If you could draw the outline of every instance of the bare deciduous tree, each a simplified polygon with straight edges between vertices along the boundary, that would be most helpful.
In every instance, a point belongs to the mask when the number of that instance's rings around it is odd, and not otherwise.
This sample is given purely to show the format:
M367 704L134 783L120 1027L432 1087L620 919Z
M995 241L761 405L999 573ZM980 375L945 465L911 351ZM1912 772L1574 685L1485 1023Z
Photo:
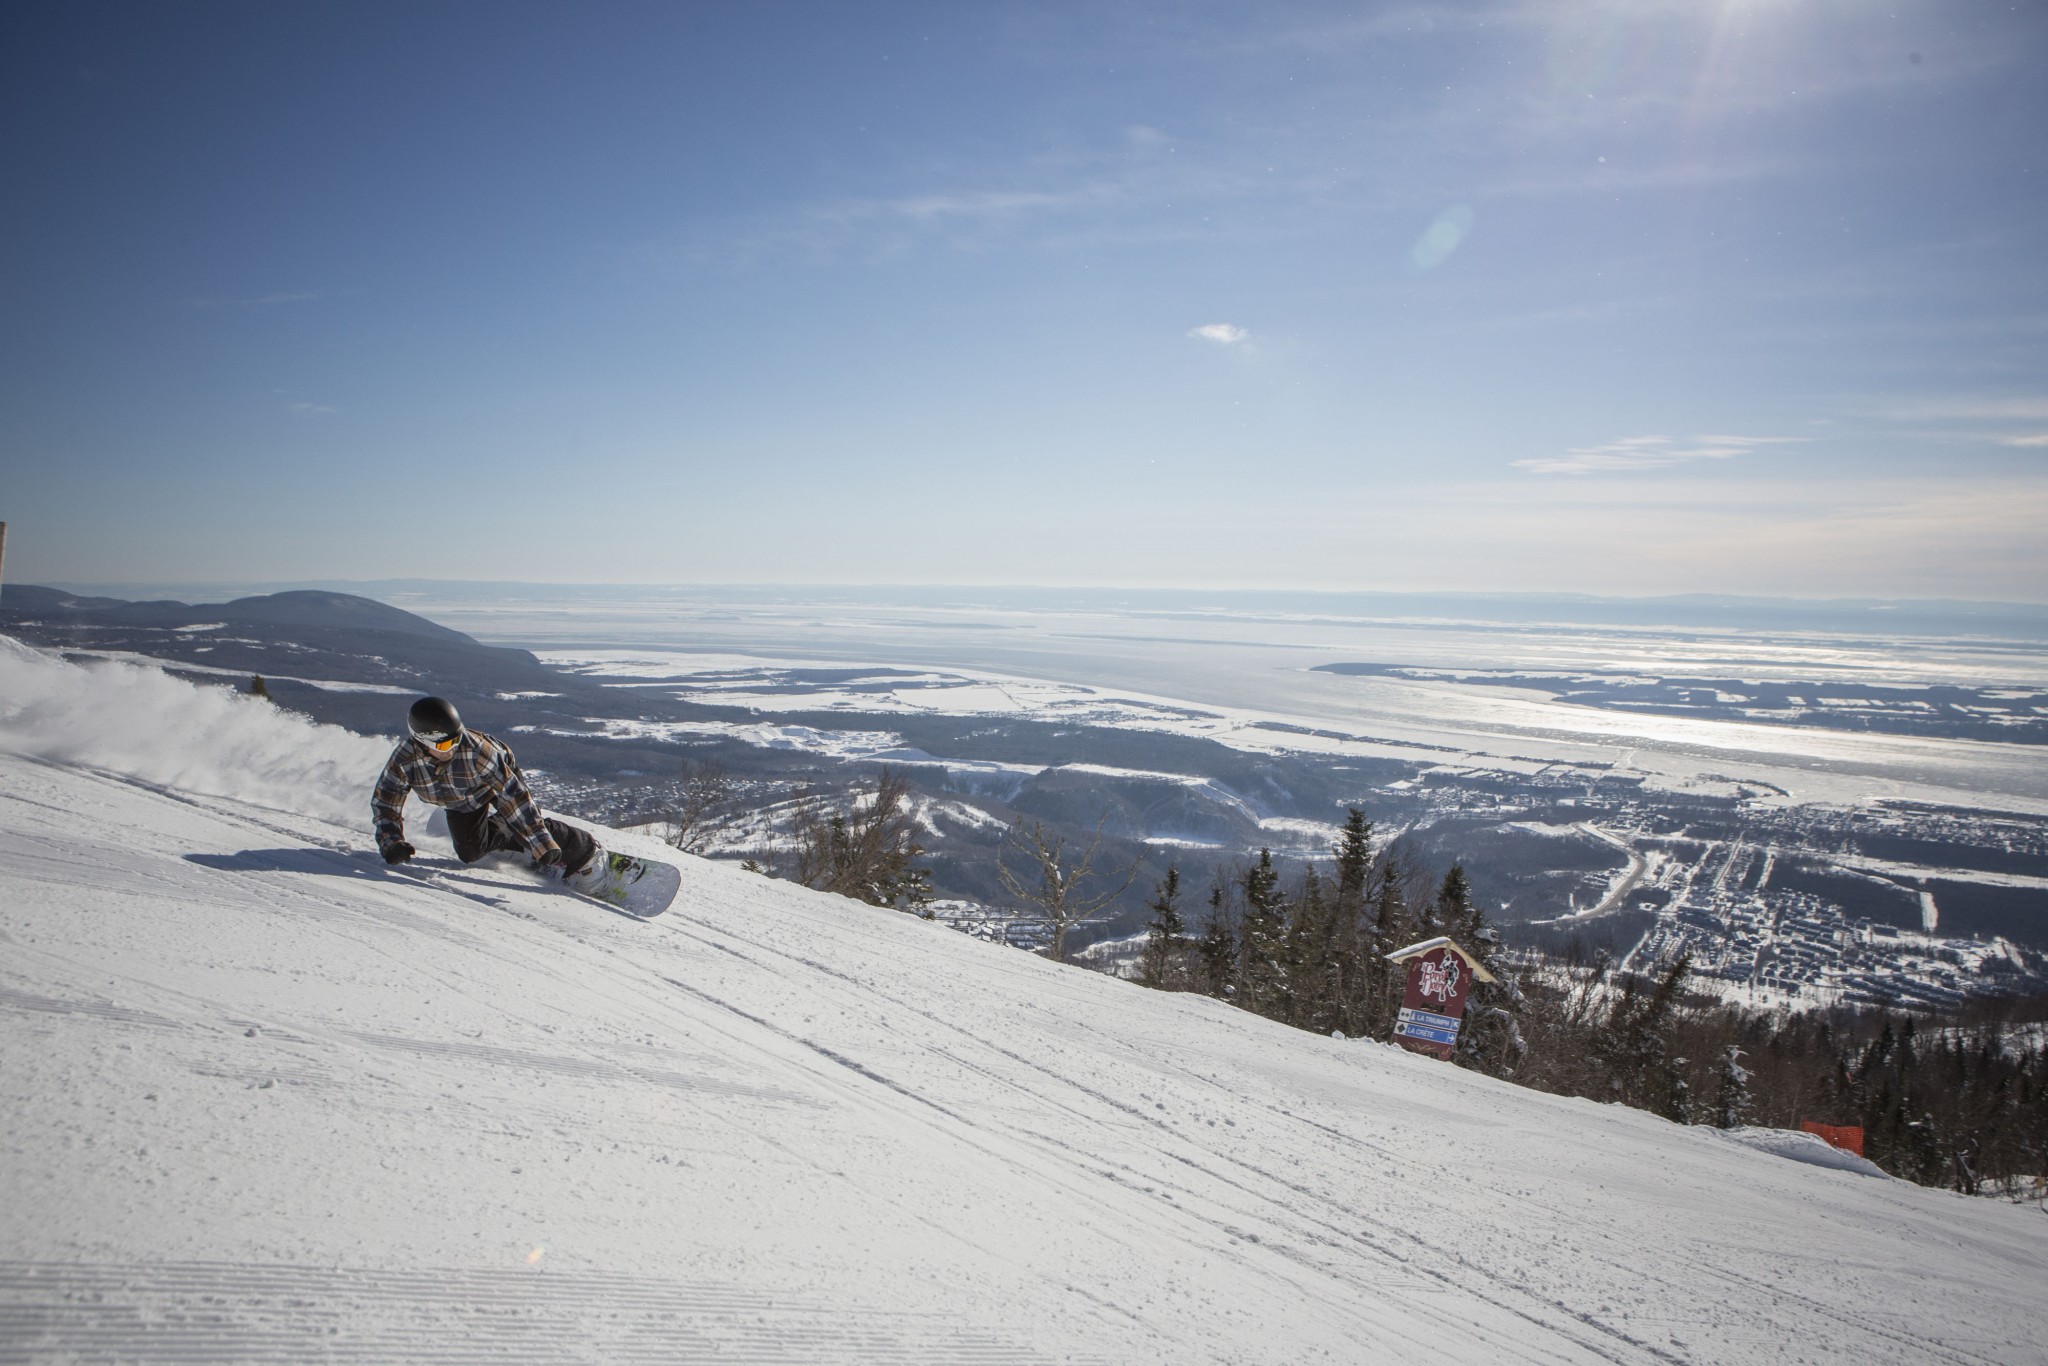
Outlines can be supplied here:
M910 787L908 780L884 767L871 794L855 793L847 806L836 806L808 788L797 797L793 821L794 846L788 856L788 876L805 886L929 916L930 869L914 866L914 860L925 851L915 838L917 824L907 804Z
M701 763L686 760L682 767L678 795L664 823L662 836L668 844L684 852L701 853L712 834L723 824L723 818L736 790L736 782L723 765L713 761Z
M1049 835L1036 821L1028 827L1013 826L998 851L997 872L1006 889L1047 925L1052 936L1051 957L1065 962L1067 934L1121 895L1135 877L1140 862L1134 861L1114 887L1108 890L1082 891L1084 882L1114 876L1097 872L1093 866L1104 837L1099 824L1086 849L1068 867L1064 836ZM1021 875L1008 866L1013 860L1024 866Z

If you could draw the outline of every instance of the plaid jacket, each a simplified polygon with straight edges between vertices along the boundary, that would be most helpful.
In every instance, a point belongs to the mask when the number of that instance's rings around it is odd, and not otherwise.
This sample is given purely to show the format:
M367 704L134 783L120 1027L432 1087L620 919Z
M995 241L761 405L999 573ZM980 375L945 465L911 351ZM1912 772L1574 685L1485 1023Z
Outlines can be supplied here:
M409 791L433 805L464 811L490 806L536 858L557 849L510 747L481 732L469 730L447 758L436 757L422 744L409 736L394 749L375 786L370 803L380 852L403 840L403 808Z

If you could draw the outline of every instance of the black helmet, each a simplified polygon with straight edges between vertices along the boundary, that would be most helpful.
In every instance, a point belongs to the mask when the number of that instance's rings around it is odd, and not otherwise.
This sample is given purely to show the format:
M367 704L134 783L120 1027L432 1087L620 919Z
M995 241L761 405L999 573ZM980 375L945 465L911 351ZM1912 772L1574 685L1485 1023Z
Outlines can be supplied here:
M430 745L459 741L464 733L463 724L454 706L444 698L426 696L413 704L408 715L409 730L414 737Z

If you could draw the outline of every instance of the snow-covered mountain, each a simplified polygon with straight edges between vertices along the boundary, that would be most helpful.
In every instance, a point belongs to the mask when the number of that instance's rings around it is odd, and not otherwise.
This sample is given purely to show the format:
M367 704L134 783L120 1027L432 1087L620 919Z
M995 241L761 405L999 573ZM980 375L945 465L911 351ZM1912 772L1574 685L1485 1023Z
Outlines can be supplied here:
M1530 1093L1371 1043L1310 1037L1198 997L1164 995L725 866L684 859L685 892L667 917L642 924L549 888L510 863L460 869L431 837L424 870L386 870L370 848L365 800L383 746L142 669L65 666L0 643L0 1361L1496 1362L2039 1362L2048 1332L2048 1223L2039 1212L1845 1170L1817 1140L1681 1128L1632 1110Z

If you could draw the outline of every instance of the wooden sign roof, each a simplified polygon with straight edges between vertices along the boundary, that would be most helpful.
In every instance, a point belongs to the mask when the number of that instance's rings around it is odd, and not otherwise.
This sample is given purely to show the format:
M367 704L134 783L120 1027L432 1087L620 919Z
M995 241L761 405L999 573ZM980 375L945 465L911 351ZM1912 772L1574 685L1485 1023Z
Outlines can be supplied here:
M1385 955L1389 961L1403 961L1424 955L1440 947L1446 948L1457 954L1478 981L1489 982L1496 980L1493 974L1475 958L1447 936L1437 936L1408 946Z

